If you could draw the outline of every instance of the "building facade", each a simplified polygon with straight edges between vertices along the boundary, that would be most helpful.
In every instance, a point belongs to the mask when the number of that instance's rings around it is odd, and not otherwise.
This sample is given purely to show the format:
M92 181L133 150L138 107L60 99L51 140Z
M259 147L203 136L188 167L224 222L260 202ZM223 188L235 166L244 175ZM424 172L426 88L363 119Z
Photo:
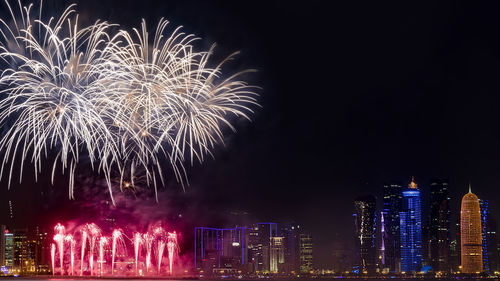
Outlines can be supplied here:
M249 240L250 229L244 227L226 228L195 227L195 268L203 271L209 274L215 270L231 269L244 271L248 271L248 254L247 247Z
M482 251L482 234L481 217L479 201L478 197L471 192L469 187L469 192L462 197L460 217L461 215L461 231L460 229L461 237L461 272L469 274L474 274L482 272L483 268Z
M17 229L14 231L13 244L14 242L13 255L13 272L18 273L23 272L27 270L27 263L29 258L28 255L28 240L27 236L28 232L27 229Z
M403 210L400 214L400 242L401 264L401 271L407 273L420 271L422 264L422 230L421 207L421 200L419 188L412 177L412 180L408 187L403 193Z
M450 252L450 201L448 181L441 179L435 179L430 181L430 210L429 217L428 244L429 262L434 271L439 271L446 272L450 270L449 260Z
M284 241L284 237L273 237L271 238L270 253L270 271L273 273L284 273L285 267L284 269L285 261L285 252L284 248L285 244Z
M312 235L307 233L301 233L300 236L300 272L304 274L310 273L313 269L313 242Z
M493 273L498 270L498 262L499 255L497 247L496 222L491 214L489 206L489 201L480 199L479 200L481 216L482 236L482 249L483 271L489 274Z
M376 268L376 198L370 195L368 196L358 197L354 202L354 207L355 211L353 215L355 228L355 236L356 264L353 271L360 273L367 273L371 274L375 272Z
M300 225L293 223L284 225L281 229L281 236L284 237L284 251L285 259L284 272L294 274L299 273L300 269L300 254L299 245Z
M383 219L383 224L384 234L381 238L381 244L383 244L383 266L391 272L400 272L400 220L399 215L402 208L402 184L395 182L383 184L383 208L381 222Z

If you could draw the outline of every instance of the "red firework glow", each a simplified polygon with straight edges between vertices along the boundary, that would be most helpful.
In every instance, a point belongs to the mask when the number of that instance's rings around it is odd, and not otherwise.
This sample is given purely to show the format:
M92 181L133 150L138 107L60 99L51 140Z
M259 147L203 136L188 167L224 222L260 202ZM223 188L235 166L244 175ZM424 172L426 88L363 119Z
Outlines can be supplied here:
M105 276L109 275L124 276L134 275L138 276L147 274L166 275L172 275L174 262L178 255L178 245L176 231L168 232L160 226L156 227L150 231L143 233L136 232L129 237L120 229L114 229L108 237L94 222L77 227L75 233L67 234L65 226L58 223L55 227L51 255L53 274L56 274L56 262L58 266L60 275L74 275L78 270L78 263L80 267L80 275ZM162 262L168 260L168 269L162 270ZM156 270L151 270L155 260ZM97 272L94 264L95 258L97 262ZM163 257L166 248L167 257ZM80 262L75 261L80 255ZM133 251L126 251L129 247ZM57 254L60 259L55 259Z

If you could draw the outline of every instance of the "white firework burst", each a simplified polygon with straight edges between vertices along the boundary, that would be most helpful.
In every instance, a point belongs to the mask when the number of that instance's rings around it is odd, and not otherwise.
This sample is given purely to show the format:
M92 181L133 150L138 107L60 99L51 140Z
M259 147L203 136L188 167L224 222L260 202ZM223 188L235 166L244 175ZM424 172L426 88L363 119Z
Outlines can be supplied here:
M198 38L185 34L178 28L168 35L165 31L168 21L160 20L151 43L145 22L131 33L121 30L115 36L110 36L111 24L99 21L87 27L78 28L78 18L71 4L56 21L53 17L46 23L41 20L41 8L37 18L33 16L33 4L23 8L19 2L19 13L14 12L7 1L13 24L2 20L0 54L8 66L3 69L0 79L0 124L7 128L0 140L0 150L4 151L2 174L7 166L10 183L16 159L21 169L27 159L35 165L35 175L39 173L49 151L57 152L52 164L52 179L59 162L63 171L69 170L70 188L69 197L73 198L74 173L82 152L88 155L93 168L104 173L112 199L111 172L116 169L120 175L120 188L126 177L133 182L138 173L157 191L158 179L165 184L161 162L167 160L178 181L184 184L187 178L184 167L185 160L202 162L216 144L223 143L223 126L233 129L229 117L239 116L249 119L252 105L257 105L255 88L238 79L245 71L228 76L222 75L222 67L234 54L215 66L210 66L210 59L214 46L207 51L196 51L193 45Z

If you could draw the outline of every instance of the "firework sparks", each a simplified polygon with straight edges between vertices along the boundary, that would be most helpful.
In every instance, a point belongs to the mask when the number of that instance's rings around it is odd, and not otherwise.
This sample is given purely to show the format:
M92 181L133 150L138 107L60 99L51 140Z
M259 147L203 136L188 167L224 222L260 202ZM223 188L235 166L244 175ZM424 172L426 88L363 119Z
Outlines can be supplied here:
M115 229L112 234L112 239L113 237L112 244L112 264L111 262L112 268L112 276L114 273L115 258L117 251L117 249L119 245L124 243L123 240L123 233L121 229Z
M203 162L217 143L223 143L223 127L234 129L229 118L236 115L250 120L251 106L257 105L255 88L238 79L247 71L226 75L222 74L222 67L233 55L213 67L209 66L213 47L206 51L194 51L196 37L182 33L179 27L169 35L165 31L168 21L161 20L151 42L144 20L139 30L134 28L134 33L121 31L113 36L110 32L111 23L99 22L79 29L78 16L71 5L55 20L43 21L41 10L37 15L31 4L16 15L6 1L14 25L0 21L0 57L10 66L3 69L0 78L0 125L8 128L0 140L0 150L4 151L0 176L6 174L10 185L15 163L20 166L20 180L22 180L24 163L28 161L33 164L36 176L40 173L44 162L52 159L52 182L58 168L69 173L69 197L74 199L75 170L81 159L81 154L87 155L93 169L103 174L112 199L112 173L117 170L121 189L126 185L135 187L137 177L144 178L146 186L153 185L156 192L158 183L164 184L164 173L159 162L168 161L178 183L188 183L183 163ZM52 158L48 156L49 151L55 153Z

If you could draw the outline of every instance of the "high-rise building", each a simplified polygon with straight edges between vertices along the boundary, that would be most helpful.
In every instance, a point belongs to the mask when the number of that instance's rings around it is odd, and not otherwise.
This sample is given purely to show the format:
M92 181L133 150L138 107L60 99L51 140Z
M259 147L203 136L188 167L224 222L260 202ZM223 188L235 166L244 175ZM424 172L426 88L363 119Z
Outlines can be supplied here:
M299 240L299 236L300 226L297 224L291 223L293 224L288 224L284 225L281 229L281 236L284 237L284 242L285 260L284 271L287 273L297 274L300 270L300 265Z
M274 273L283 272L284 272L285 257L284 242L284 237L271 237L270 262L270 271Z
M332 256L332 266L333 271L337 274L342 274L347 271L351 271L351 259L350 259L352 251L352 246L344 242L340 237L339 233L335 233L335 235L332 240L333 240L332 251L333 249Z
M403 204L402 212L400 212L400 240L401 262L401 272L417 272L421 269L422 263L422 230L421 207L420 191L412 176L412 180L407 189L403 193Z
M217 269L227 269L242 270L246 271L245 265L247 264L248 258L247 246L249 242L249 233L250 229L243 227L238 227L225 229L204 227L195 227L195 269L202 270L208 274Z
M36 255L36 264L37 268L36 271L41 274L45 274L50 272L51 268L50 249L51 242L49 238L48 233L44 231L41 231L37 226L35 236L37 246Z
M374 273L376 269L376 241L375 237L376 231L376 198L369 194L368 196L358 197L354 202L355 213L353 214L354 220L356 245L355 243L356 255L356 261L357 263L354 270L360 273Z
M266 273L273 272L271 268L272 238L277 237L277 223L259 223L249 228L245 227L225 228L195 227L195 268L209 274L215 270L235 270L245 272L255 272ZM284 261L284 248L278 253L278 264ZM283 237L279 242L284 247ZM279 241L273 241L277 244Z
M14 231L13 243L14 241L13 262L13 268L14 272L22 272L26 270L26 263L28 260L27 234L27 229L18 229Z
M472 274L479 273L483 270L482 251L482 233L480 207L478 197L472 193L469 185L469 193L465 194L462 199L461 206L461 264L463 273Z
M258 271L266 273L267 272L271 272L270 257L271 249L270 245L271 241L271 238L277 236L277 223L257 223L258 239L258 244L254 245L261 250L260 254L260 258L258 261Z
M491 272L492 273L500 271L499 264L500 266L500 254L497 247L497 226L496 221L490 212L488 212L487 226L486 231L486 236L488 252L489 267Z
M483 266L482 271L489 274L490 272L488 252L487 233L487 223L489 211L488 204L488 200L484 200L480 199L479 200L481 219L481 226L482 248L482 262Z
M311 234L303 233L301 233L300 236L300 270L301 273L310 273L313 269L313 242Z
M450 244L450 266L453 272L456 272L460 270L461 262L461 228L460 217L455 221L454 225L455 233L455 237Z
M479 200L481 216L482 236L482 249L483 271L490 274L498 270L498 252L497 248L496 223L491 214L489 207L489 201L480 199Z
M8 269L8 270L11 274L13 270L14 252L14 234L7 231L6 230L5 237L5 264L4 264Z
M381 238L381 244L383 241L384 249L384 261L383 266L393 272L400 272L400 222L399 213L401 212L402 204L402 184L395 182L390 183L383 184L383 212L382 210L383 222L384 234Z
M449 261L450 235L450 202L448 180L436 179L430 181L430 202L429 225L428 238L430 265L434 271L441 271L445 272L450 270Z

